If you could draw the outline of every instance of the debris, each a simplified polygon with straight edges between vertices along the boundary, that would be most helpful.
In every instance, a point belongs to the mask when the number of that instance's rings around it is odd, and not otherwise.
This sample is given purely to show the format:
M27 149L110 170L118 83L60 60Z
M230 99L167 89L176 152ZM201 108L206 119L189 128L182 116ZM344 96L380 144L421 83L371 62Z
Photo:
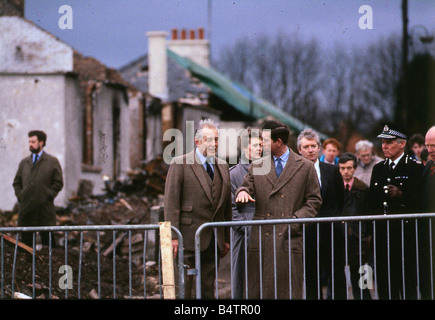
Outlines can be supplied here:
M74 280L73 290L68 290L67 299L77 299L80 292L83 299L98 299L97 285L102 299L113 298L113 232L109 231L69 231L66 237L64 232L54 232L57 247L53 248L51 254L45 245L37 252L36 275L37 282L33 288L32 272L32 260L28 253L33 254L33 249L18 241L19 250L15 253L15 233L4 234L5 243L3 255L4 259L4 297L12 297L12 283L15 283L15 290L30 297L35 289L37 299L65 299L65 291L59 288L58 281L62 274L57 275L59 268L66 263L65 246L67 246L67 262L73 268ZM144 164L143 168L129 172L126 179L114 181L110 179L105 180L105 189L103 194L92 194L91 190L93 186L89 181L80 180L78 193L70 198L66 207L56 207L56 226L113 225L146 224L157 223L162 211L163 190L168 167L160 157L148 163ZM160 299L159 266L155 261L151 261L147 253L157 250L151 242L152 230L145 232L131 230L131 251L129 251L129 232L115 231L116 275L116 298L130 297L129 279L131 271L132 281L131 293L133 298L143 295L145 285L147 299L152 298ZM18 205L13 210L0 212L0 227L17 227ZM97 282L98 260L101 268L100 283ZM129 262L130 252L134 267L129 271ZM16 271L12 273L14 255L16 255ZM143 262L144 246L146 242L147 256ZM40 237L36 237L36 248L40 248ZM50 284L49 271L49 262L53 273ZM144 282L143 274L144 262L146 270L146 281ZM151 209L154 205L153 215L151 223ZM78 284L80 265L80 290ZM101 256L97 255L100 248ZM51 297L48 289L51 288Z
M15 246L17 242L16 239L13 238L5 234L1 234L0 232L0 237L3 237L7 242L5 243L8 243L14 246ZM19 241L18 242L18 247L31 254L33 254L33 249L30 247Z
M14 298L17 299L31 299L33 298L29 296L19 292L15 292L14 294Z
M131 211L133 211L133 209L129 203L124 199L120 199L119 201L124 205Z

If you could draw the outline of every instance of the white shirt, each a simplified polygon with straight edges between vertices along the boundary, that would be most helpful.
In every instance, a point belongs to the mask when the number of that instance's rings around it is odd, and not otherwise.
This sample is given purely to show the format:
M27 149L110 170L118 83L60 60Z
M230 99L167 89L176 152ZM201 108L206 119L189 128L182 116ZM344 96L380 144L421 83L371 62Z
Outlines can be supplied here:
M393 170L395 167L399 162L404 155L404 153L402 153L397 159L393 161L390 159L389 160L389 164L390 166L391 162L395 163L393 165Z
M314 164L315 169L317 173L318 178L320 187L321 187L321 175L319 163L319 160L316 160L316 162Z
M215 161L211 160L207 161L207 157L206 157L198 151L197 147L196 150L196 154L198 157L200 161L203 165L207 172L206 161L210 164L210 168L211 166L213 172L214 172L214 168L213 163Z

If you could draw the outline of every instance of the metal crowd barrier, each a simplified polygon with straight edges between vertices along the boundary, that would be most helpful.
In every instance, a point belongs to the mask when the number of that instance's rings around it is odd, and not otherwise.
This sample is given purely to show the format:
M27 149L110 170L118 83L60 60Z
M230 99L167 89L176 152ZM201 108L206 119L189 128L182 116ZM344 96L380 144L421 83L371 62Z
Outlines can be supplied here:
M260 236L259 239L259 253L260 265L262 257L261 242L261 230L262 226L271 225L273 229L273 244L274 258L271 262L271 267L274 271L275 299L277 299L277 286L279 286L276 276L276 244L275 229L277 225L283 224L288 225L289 239L288 249L291 253L291 245L290 226L293 224L302 224L303 242L303 299L307 299L306 292L307 265L306 264L306 226L315 224L317 227L317 264L319 260L319 226L326 223L330 223L332 252L334 252L334 227L337 227L337 223L344 223L344 230L347 230L348 224L352 222L357 222L359 226L358 229L359 236L358 253L361 267L361 251L362 247L361 240L361 223L365 221L371 221L373 229L372 251L371 253L374 270L373 275L374 287L372 297L374 299L379 299L378 293L377 278L376 243L380 240L376 239L377 224L379 225L381 221L385 222L387 227L388 267L388 299L391 299L390 254L391 243L390 242L390 224L395 220L401 221L402 278L404 283L404 267L405 263L404 250L405 245L404 236L404 223L411 221L415 221L415 244L417 279L417 291L420 292L421 285L419 270L420 259L418 246L422 244L418 237L422 232L419 228L417 221L427 221L428 243L429 256L430 270L430 299L434 300L434 284L432 242L432 218L435 218L435 213L414 213L412 214L368 215L363 216L331 217L295 219L254 220L248 221L215 222L205 223L198 228L195 237L195 258L196 264L194 270L190 270L191 274L196 275L196 298L201 299L201 262L200 239L202 231L207 228L213 228L214 233L215 263L216 275L215 298L219 299L218 283L217 283L219 268L218 261L217 228L230 228L231 242L233 241L233 230L237 227L241 227L245 228L244 267L244 275L245 279L244 288L245 299L248 295L248 286L247 288L249 268L247 257L247 248L248 250L246 231L247 227L258 227ZM345 232L345 261L347 268L348 260L348 241L347 232ZM233 264L233 257L232 244L230 243L231 272L235 266ZM326 294L322 292L322 288L318 287L318 296L322 295L322 299L326 298ZM406 292L404 284L403 286L401 299L406 299ZM262 280L262 271L260 267L260 292L264 291L261 287ZM234 299L233 290L233 279L231 279L231 299ZM351 298L348 289L346 295L346 299ZM317 275L318 281L321 276L317 267ZM332 287L334 287L334 273L332 275ZM289 267L289 276L291 280L291 268ZM422 299L419 292L418 299ZM334 259L332 256L332 264L334 264ZM291 285L290 287L290 298L291 296ZM261 295L259 299L263 299ZM334 299L333 292L332 299Z
M74 280L78 275L77 286L77 299L83 299L81 288L82 283L90 280L82 277L84 268L92 268L83 261L83 249L84 232L87 236L92 232L96 232L96 238L97 280L98 284L95 298L101 299L108 298L118 299L117 292L117 277L116 270L121 267L116 265L117 256L116 251L118 243L117 232L123 232L128 238L128 297L123 296L132 300L132 267L132 231L144 231L142 256L143 280L143 298L147 299L147 273L146 268L147 254L153 256L158 267L158 283L160 295L160 299L163 298L162 287L162 281L160 252L159 248L147 248L151 233L158 234L160 225L110 225L86 226L18 227L0 228L0 299L14 299L14 297L35 298L36 279L41 277L34 271L39 251L36 250L36 232L47 232L49 236L48 253L49 282L48 287L48 299L53 298L52 294L54 286L61 284L61 280L52 283L53 268L52 264L53 252L52 238L54 233L64 233L64 237L59 242L63 241L65 264L63 270L65 283L68 283L68 273L73 269L69 268L68 255L69 251L68 232L80 232L79 257L78 274L74 275ZM22 247L19 235L24 232L33 232L33 242L32 251L24 254L32 260L32 278L32 296L26 295L15 296L17 280L21 275L17 273L17 258L18 252ZM100 238L100 232L112 232L112 277L113 293L112 297L101 297L102 274L105 267L101 260L102 249ZM171 227L172 232L177 236L179 245L178 264L178 283L175 284L178 290L178 297L184 298L184 271L183 241L182 235L178 229ZM7 269L11 267L12 279L10 296L5 294L5 281ZM6 265L5 253L7 244L10 248L12 243L13 248L13 265ZM72 291L70 286L65 285L65 299L69 298L68 291ZM151 243L159 247L160 241L152 241ZM125 278L120 280L125 282ZM137 294L134 298L138 298Z

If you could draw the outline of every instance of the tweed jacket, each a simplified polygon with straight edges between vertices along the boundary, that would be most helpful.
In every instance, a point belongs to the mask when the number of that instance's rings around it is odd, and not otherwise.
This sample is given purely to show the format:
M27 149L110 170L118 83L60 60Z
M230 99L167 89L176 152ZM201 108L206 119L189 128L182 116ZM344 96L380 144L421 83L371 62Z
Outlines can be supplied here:
M226 221L231 221L232 210L231 207L231 189L229 171L229 167L226 162L216 157L216 164L214 165L215 175L219 173L223 181L220 190L213 190L214 185L203 166L195 155L195 151L190 153L173 159L170 165L165 185L164 204L164 217L166 221L170 221L171 225L179 229L183 237L183 242L185 250L194 251L195 247L194 241L196 230L203 224L207 222ZM202 231L200 241L200 246L201 250L205 250L210 244L213 237L213 229L207 228ZM217 228L217 243L220 250L224 250L224 243L229 241L229 232L223 228Z
M51 226L56 224L54 200L57 195L63 188L63 179L62 170L58 159L44 151L38 161L34 165L31 156L23 159L20 163L13 182L14 189L19 205L18 226Z
M313 163L290 150L289 158L279 178L277 178L273 159L270 155L255 161L251 164L242 184L236 191L235 197L242 191L247 191L255 200L255 211L254 220L310 218L317 215L322 202L318 179ZM290 228L285 224L275 225L275 231L271 225L261 226L261 243L259 227L252 228L250 241L248 249L248 268L249 298L260 298L260 291L260 266L259 255L261 245L262 267L262 280L263 298L274 298L275 281L274 276L274 269L271 265L276 257L277 293L278 299L289 299L289 251L291 251L292 291L293 298L302 298L302 276L303 272L302 257L302 224L293 223ZM276 248L274 248L273 237L274 233ZM289 232L291 240L289 244Z

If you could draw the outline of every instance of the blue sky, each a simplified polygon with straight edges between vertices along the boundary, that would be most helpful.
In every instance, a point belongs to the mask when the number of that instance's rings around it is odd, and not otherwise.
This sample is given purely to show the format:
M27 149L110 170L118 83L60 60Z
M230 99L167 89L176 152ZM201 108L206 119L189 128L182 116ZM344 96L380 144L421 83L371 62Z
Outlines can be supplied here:
M136 0L26 0L26 17L73 47L84 55L94 57L110 67L118 68L124 65L147 52L147 40L145 32L155 30L164 30L170 34L172 28L187 29L205 28L207 36L211 33L212 58L217 58L225 46L233 44L238 38L247 37L253 41L264 34L273 36L279 32L284 32L308 38L317 38L326 49L339 43L347 47L366 46L380 38L394 33L401 34L402 23L401 16L401 0L322 0ZM435 32L435 0L409 0L409 27L416 25L424 25L433 35ZM61 15L58 8L63 5L70 5L73 10L73 30L60 30L58 23ZM362 5L369 5L373 11L373 29L360 30L358 23L363 14L357 12ZM208 29L209 23L208 6L211 1L211 30Z

